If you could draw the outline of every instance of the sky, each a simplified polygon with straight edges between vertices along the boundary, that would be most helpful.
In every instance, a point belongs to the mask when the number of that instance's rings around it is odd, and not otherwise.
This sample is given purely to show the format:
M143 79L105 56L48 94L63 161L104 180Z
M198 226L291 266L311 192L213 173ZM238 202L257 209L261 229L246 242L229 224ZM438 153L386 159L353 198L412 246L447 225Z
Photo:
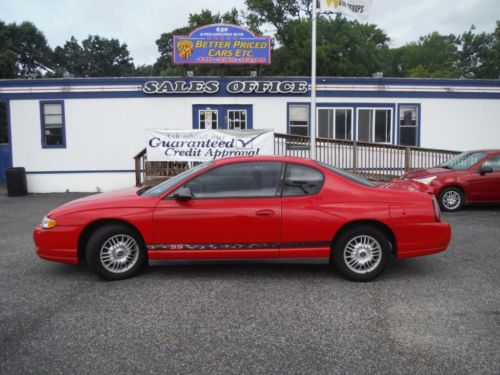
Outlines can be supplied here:
M31 21L43 32L52 48L63 44L74 35L80 42L90 34L110 38L116 38L127 45L136 65L154 63L159 55L155 42L161 34L186 25L190 13L196 13L204 9L222 13L234 7L240 10L245 10L244 0L206 0L202 1L188 0L61 0L0 0L0 20L9 23L14 22ZM496 20L500 20L500 0L373 0L373 4L368 22L375 24L387 33L391 40L390 46L395 47L417 40L419 36L437 31L443 34L460 34L475 24L477 32L492 32L495 28Z

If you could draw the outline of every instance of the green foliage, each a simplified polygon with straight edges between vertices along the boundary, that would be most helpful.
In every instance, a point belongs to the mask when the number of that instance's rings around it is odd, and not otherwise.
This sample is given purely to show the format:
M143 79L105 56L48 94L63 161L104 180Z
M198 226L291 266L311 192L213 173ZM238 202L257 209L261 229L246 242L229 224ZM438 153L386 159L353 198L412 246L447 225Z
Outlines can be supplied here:
M73 37L63 45L51 50L42 32L29 22L6 24L0 20L0 78L18 78L63 77L68 73L77 77L129 76L180 76L190 69L197 76L241 75L248 76L251 70L258 68L260 75L310 76L311 52L311 17L310 0L245 0L246 9L240 12L235 8L222 14L205 9L189 15L186 26L164 33L155 41L160 56L154 64L135 67L126 45L115 39L107 39L93 34L80 43ZM397 48L389 48L389 36L374 24L363 24L340 17L322 16L318 18L317 72L319 76L370 76L375 72L382 71L386 77L454 78L500 78L500 19L494 32L476 33L474 26L460 35L442 35L436 32L421 37L416 41ZM172 61L174 35L186 35L199 27L213 23L226 23L246 26L257 34L269 34L269 29L274 30L273 65L257 67L253 66L174 65Z
M31 22L23 22L18 25L14 23L10 24L6 24L0 20L0 78L38 78L42 76L51 62L52 52L43 33L39 30Z
M55 75L59 76L67 72L77 77L112 77L129 76L133 74L134 70L134 66L126 44L120 44L119 40L103 38L97 35L90 35L80 45L74 36L61 47L57 46L54 51Z
M397 49L396 54L397 64L398 70L397 75L408 77L436 78L438 77L445 78L460 77L460 71L456 64L458 53L459 39L453 35L444 36L436 32L422 37L421 36L418 42L411 43Z

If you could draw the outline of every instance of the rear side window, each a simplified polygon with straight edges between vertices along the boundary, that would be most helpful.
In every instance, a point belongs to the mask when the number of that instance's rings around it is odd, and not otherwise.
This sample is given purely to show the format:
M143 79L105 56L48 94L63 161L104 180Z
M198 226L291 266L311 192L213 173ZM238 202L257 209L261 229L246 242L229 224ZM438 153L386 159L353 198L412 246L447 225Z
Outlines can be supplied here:
M324 181L324 175L318 170L308 166L296 164L292 164L288 163L286 168L283 192L283 196L301 196L317 194L322 188Z
M483 163L483 166L489 167L493 167L492 168L494 172L499 172L500 170L500 155L499 155Z

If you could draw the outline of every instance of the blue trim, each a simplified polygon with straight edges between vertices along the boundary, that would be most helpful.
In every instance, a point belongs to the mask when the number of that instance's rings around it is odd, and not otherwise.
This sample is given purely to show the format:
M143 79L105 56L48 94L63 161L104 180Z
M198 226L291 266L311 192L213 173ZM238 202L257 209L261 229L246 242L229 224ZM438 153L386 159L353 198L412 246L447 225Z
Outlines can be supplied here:
M158 95L149 95L145 94L141 91L133 92L86 92L78 93L74 92L62 93L38 93L4 94L0 93L0 100L49 100L82 99L117 98L172 98L184 97L189 98L211 97L209 98L246 97L250 98L271 97L308 98L311 93L299 94L244 94L232 95L221 90L216 94L180 94ZM500 99L500 93L463 93L443 92L439 93L433 92L387 92L347 91L317 91L317 98L389 98L396 99L400 98L419 99L429 98L434 99Z
M0 80L0 87L15 87L26 88L26 93L10 94L0 93L0 99L15 99L20 100L27 99L48 100L104 98L189 97L236 97L226 91L227 83L234 80L247 81L261 81L265 80L288 81L303 81L310 82L310 77L229 77L225 78L213 77L196 77L192 78L176 77L163 78L159 77L129 77L125 78L95 78L61 79L19 80ZM219 82L220 87L217 93L211 94L146 94L141 91L111 92L79 92L31 93L27 90L32 87L42 88L48 86L61 86L65 87L76 86L80 87L93 85L98 86L114 85L119 86L142 86L149 80L166 81L172 82L181 80L186 82L204 80L213 80ZM353 78L331 77L319 77L317 83L329 85L374 86L420 86L424 85L435 87L441 86L445 88L449 86L470 87L479 87L500 88L500 80L430 79L394 78ZM317 91L318 97L339 97L394 98L437 98L460 99L500 99L500 93L414 92L361 91L355 89L351 91ZM302 97L307 99L310 95L310 91L303 94L239 94L238 97Z
M420 147L421 141L421 103L398 103L397 110L397 141L396 145L401 145L400 142L401 135L400 130L400 108L406 106L413 106L417 107L417 126L416 143L415 147Z
M444 92L440 93L430 92L403 92L399 91L391 92L384 92L348 91L339 92L337 91L318 91L317 97L331 97L360 98L395 98L393 99L402 98L431 98L454 99L500 99L500 93L462 93Z
M500 80L496 79L480 79L476 80L468 79L436 79L414 78L382 78L360 77L355 78L349 77L317 77L317 84L337 84L391 86L398 85L404 85L413 86L417 85L440 86L463 86L461 87L474 86L500 87ZM107 85L143 85L146 81L155 80L165 81L165 77L109 77L105 78L85 78L63 79L22 79L0 80L0 87L38 87L59 85L68 86ZM179 80L216 80L220 82L226 82L234 80L248 81L263 80L302 80L310 83L310 77L298 76L285 77L281 76L269 77L229 77L222 79L218 77L202 76L189 79L182 77L170 77L167 79L172 81Z
M13 143L12 132L11 117L11 113L10 102L8 99L6 102L6 107L7 125L8 133L9 143L10 165L12 168L13 164Z
M199 129L199 125L198 116L199 110L210 108L212 110L218 110L218 129L224 130L227 129L227 125L224 120L228 114L227 115L228 110L247 110L247 129L253 129L253 104L244 105L236 104L192 104L192 129Z
M49 100L45 101L39 101L40 112L41 145L43 149L62 149L66 148L66 141L65 118L65 108L63 100ZM46 145L45 140L44 133L45 135L44 106L47 104L60 104L62 113L62 130L61 128L62 136L62 144L58 145Z
M26 171L26 174L36 175L49 174L94 174L101 173L135 173L135 170L63 170L61 171Z

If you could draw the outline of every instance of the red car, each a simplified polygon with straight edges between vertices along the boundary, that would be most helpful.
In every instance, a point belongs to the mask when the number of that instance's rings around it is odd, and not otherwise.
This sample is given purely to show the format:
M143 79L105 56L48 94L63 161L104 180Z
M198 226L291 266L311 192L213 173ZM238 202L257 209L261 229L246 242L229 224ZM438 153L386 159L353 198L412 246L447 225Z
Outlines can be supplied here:
M490 203L500 203L500 150L481 150L465 152L449 160L440 166L434 168L417 170L403 175L404 178L414 180L426 184L431 188L439 203L442 209L448 211L456 211L462 208L465 204Z
M376 184L325 164L297 158L272 156L222 159L197 166L152 188L131 189L95 195L73 201L50 212L33 232L38 255L47 260L75 264L84 259L99 276L109 280L122 279L136 274L143 265L182 261L269 261L333 263L341 274L352 280L365 281L373 279L380 274L391 257L405 258L436 253L446 249L450 241L451 231L449 224L441 222L438 204L425 185L409 181Z

